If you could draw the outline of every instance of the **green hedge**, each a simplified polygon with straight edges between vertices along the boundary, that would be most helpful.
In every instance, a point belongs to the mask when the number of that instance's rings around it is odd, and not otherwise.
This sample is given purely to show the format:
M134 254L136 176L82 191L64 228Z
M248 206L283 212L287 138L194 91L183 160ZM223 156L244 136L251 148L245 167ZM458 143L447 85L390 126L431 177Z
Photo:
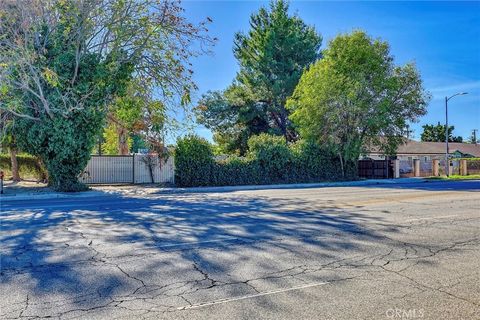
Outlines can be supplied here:
M175 151L175 181L180 186L206 186L210 184L212 171L214 164L213 152L211 146L207 140L191 135L177 141L177 145Z
M261 134L253 137L248 141L249 151L247 158L241 158L233 156L221 161L215 161L212 150L212 146L204 139L194 135L190 135L178 140L175 152L175 183L181 187L205 186L246 185L286 183L298 183L339 180L342 176L338 158L327 150L313 143L301 141L289 146L282 137Z
M36 157L26 154L17 155L17 160L19 168L20 177L23 179L37 179L42 180L46 179L46 172L44 168L38 162ZM6 179L11 178L11 159L9 154L0 154L0 170L5 172Z
M233 157L226 160L215 162L211 171L212 172L210 182L209 180L209 185L217 186L232 185L238 185L261 184L264 179L258 161L250 159L245 159ZM196 186L193 184L189 186Z

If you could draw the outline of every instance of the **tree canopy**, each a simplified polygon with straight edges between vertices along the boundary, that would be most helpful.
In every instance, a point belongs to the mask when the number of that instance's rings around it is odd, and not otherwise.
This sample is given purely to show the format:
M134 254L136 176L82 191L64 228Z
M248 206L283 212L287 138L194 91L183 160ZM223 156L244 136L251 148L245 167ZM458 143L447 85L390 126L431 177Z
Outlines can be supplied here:
M302 136L328 146L337 152L346 173L349 166L354 167L359 156L368 147L377 146L387 154L394 154L399 143L403 140L403 136L409 122L416 121L419 116L425 114L429 96L424 90L420 76L413 63L402 66L396 66L387 43L378 39L373 39L362 31L355 31L351 33L339 35L329 43L328 48L324 50L322 59L315 63L302 76L293 96L288 102L288 108L292 111L291 119Z
M24 149L41 157L49 172L49 182L54 188L67 191L78 188L77 176L86 165L95 140L99 135L113 101L128 96L131 83L137 83L149 93L140 102L159 100L165 105L178 101L185 103L189 100L191 90L196 89L189 66L189 58L202 53L205 45L210 45L213 41L207 34L205 23L194 25L186 20L177 1L147 0L93 0L87 1L65 0L5 0L0 3L0 109L3 115L14 115L17 119L19 134Z
M238 150L243 154L247 148L246 144L249 137L261 133L268 133L282 135L289 141L295 140L297 136L288 118L288 111L285 107L287 98L292 94L302 74L303 70L320 57L320 47L322 39L312 26L308 26L296 15L289 15L288 10L288 2L281 0L271 2L269 8L262 8L250 17L250 30L246 33L239 32L235 36L233 51L239 65L240 69L232 85L224 91L218 92L210 92L202 97L198 111L198 121L214 131L216 142L228 142L227 150Z
M429 125L429 124L422 126L423 130L421 137L421 141L430 142L445 142L446 139L445 134L445 125L441 125L438 121L437 125ZM460 136L453 136L454 126L449 126L448 131L448 142L463 142L463 138Z

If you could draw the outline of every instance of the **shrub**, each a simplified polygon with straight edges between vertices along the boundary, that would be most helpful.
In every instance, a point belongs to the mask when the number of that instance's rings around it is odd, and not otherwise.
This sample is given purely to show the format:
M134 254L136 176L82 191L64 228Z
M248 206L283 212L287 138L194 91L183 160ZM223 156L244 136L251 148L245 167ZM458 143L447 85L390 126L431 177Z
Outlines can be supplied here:
M283 137L279 136L274 136L266 134L259 134L261 135L251 137L248 141L249 153L249 157L258 161L258 164L264 175L265 180L264 183L270 183L283 182L288 180L293 159L292 153Z
M208 141L195 135L190 135L179 139L175 151L175 181L178 186L205 186L210 185L212 172L215 163L214 161L212 148Z
M44 167L40 163L37 158L31 155L25 154L17 155L17 160L19 169L20 177L23 179L35 179L42 180L46 179L46 171ZM7 178L11 176L11 159L9 154L0 154L0 170L4 171Z
M466 160L467 162L467 171L469 175L474 174L480 174L480 158L467 158L463 160Z

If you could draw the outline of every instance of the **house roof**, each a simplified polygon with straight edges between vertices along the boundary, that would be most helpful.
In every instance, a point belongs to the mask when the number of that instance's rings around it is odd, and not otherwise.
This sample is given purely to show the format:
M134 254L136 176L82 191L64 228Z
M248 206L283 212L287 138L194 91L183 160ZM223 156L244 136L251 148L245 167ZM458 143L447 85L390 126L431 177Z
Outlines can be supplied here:
M410 140L408 142L399 146L397 150L397 154L445 154L445 142L422 142ZM449 142L449 150L450 154L455 153L457 150L463 154L467 154L476 157L480 157L480 144L459 143L453 142ZM373 149L371 152L375 152Z

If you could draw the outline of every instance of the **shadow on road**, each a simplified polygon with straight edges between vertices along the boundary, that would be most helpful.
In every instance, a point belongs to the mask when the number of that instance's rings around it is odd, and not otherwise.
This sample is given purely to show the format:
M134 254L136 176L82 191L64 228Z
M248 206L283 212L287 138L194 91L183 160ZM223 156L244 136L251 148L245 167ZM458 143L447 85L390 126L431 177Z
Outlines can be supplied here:
M208 287L208 281L215 283L211 275L219 275L241 283L244 279L232 277L233 269L256 258L256 269L275 270L277 260L272 260L271 251L278 247L293 254L301 261L311 260L312 255L323 260L336 259L339 251L360 254L366 249L359 242L376 243L389 240L382 234L398 232L397 227L383 222L382 218L367 214L361 207L338 208L333 200L316 204L294 196L269 198L251 193L247 196L237 193L193 193L169 194L151 198L124 198L115 196L69 200L54 200L33 209L21 209L22 204L12 202L2 204L0 219L1 266L0 283L3 292L17 289L19 294L41 299L45 317L55 308L61 309L68 305L68 312L75 310L80 312L115 306L123 299L149 299L183 290L194 290L195 286ZM412 185L382 185L364 186L365 190L386 188L437 191L459 190L476 192L480 190L478 180L459 183L430 182ZM10 306L19 314L24 313L25 301ZM232 285L230 295L237 296L243 294ZM373 221L379 229L367 228ZM217 258L220 251L222 255L222 262ZM274 276L265 280L275 282Z
M232 254L232 265L248 261L251 255L260 255L281 239L292 240L282 243L282 249L296 251L304 245L306 256L310 247L321 248L325 258L333 257L338 250L359 250L349 236L354 234L357 239L378 240L383 239L373 231L362 228L361 224L371 219L365 215L334 207L318 208L299 199L268 199L230 195L212 197L207 194L187 195L161 199L111 198L80 202L71 209L62 208L58 200L49 208L23 210L15 208L14 204L3 204L1 216L1 286L16 285L20 282L25 282L24 293L40 297L50 295L62 298L57 300L45 300L45 310L59 304L71 304L81 309L97 305L109 305L114 297L139 294L144 294L147 287L142 279L149 279L153 273L163 275L157 282L166 284L180 280L171 278L173 269L177 272L185 268L185 273L191 272L192 265L207 272L228 273L228 265L216 263L215 257L197 249L209 248ZM159 256L154 253L175 253L174 258ZM264 261L266 269L275 261Z

